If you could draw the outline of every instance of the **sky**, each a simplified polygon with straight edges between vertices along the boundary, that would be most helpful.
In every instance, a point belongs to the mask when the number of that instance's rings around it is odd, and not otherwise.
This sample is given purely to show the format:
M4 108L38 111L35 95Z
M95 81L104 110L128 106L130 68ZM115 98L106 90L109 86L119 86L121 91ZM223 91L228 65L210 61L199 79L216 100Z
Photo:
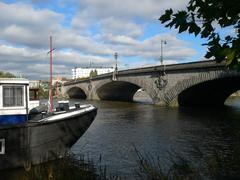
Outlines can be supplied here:
M85 67L89 66L90 62L97 67L115 67L114 53L118 52L118 69L134 68L158 65L160 64L161 48L161 40L168 42L163 45L163 56L164 64L169 64L180 63L203 60L207 48L203 46L204 40L187 33L178 34L178 30L165 28L158 19L163 14L166 9L171 8L175 11L185 9L189 0L84 0L0 0L0 58L1 66L0 71L6 71L31 79L37 80L49 78L49 44L49 37L53 36L53 70L54 76L58 76L71 77L71 69L75 67Z

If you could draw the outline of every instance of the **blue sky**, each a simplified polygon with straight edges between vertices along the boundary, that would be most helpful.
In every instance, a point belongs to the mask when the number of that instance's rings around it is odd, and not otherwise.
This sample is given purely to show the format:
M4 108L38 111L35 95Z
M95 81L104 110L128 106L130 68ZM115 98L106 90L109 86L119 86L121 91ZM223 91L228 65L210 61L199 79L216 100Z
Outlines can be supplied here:
M49 47L49 35L53 36L53 43L56 50L54 53L54 73L56 74L70 77L72 68L86 66L92 61L96 66L114 66L115 62L113 56L114 52L118 52L119 56L118 60L120 69L141 67L157 65L159 64L161 40L166 40L167 44L164 47L164 63L168 64L202 60L206 51L206 47L203 47L204 40L186 33L178 34L177 30L165 28L158 20L159 16L168 8L172 8L175 10L185 9L188 0L140 0L78 0L2 0L0 4L0 52L1 70L11 72L17 75L22 75L30 79L48 79L48 57L46 53Z

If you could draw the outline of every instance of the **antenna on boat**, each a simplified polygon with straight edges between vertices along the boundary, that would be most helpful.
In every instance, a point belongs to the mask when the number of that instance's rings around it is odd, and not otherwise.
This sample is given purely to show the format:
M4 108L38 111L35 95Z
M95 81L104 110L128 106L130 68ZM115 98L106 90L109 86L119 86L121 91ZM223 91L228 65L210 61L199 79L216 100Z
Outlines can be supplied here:
M53 112L53 104L52 89L52 53L55 49L52 48L52 36L50 36L50 49L48 53L46 54L50 54L50 81L49 86L50 84L49 89L49 99L50 103L49 112Z

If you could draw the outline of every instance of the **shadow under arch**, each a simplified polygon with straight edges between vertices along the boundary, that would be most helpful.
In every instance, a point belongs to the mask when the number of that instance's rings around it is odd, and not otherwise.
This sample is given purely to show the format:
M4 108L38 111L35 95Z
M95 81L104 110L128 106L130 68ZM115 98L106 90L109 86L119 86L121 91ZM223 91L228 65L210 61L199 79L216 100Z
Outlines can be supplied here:
M67 92L67 93L69 97L69 98L76 99L86 99L87 97L86 93L81 88L77 87L72 87L74 88L70 88Z
M141 87L135 84L129 82L121 81L111 81L113 82L109 82L103 85L97 89L97 93L98 97L102 100L121 101L133 101L133 97L134 95Z
M180 106L223 106L226 99L233 93L240 89L240 77L224 77L226 78L215 79L200 83L190 87L183 91L178 95L178 102Z

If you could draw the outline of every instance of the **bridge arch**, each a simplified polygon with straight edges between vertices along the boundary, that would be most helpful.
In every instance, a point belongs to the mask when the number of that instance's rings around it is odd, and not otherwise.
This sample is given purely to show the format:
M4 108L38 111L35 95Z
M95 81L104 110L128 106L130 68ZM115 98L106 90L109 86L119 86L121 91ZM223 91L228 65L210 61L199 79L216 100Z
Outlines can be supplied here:
M170 104L176 100L180 106L223 106L226 99L233 93L240 89L240 75L234 72L229 73L225 72L219 72L213 74L209 73L201 74L201 76L194 76L188 79L182 80L184 81L179 82L164 95L165 103Z
M123 81L111 81L104 84L102 84L99 88L98 86L97 93L98 97L102 100L106 100L123 101L133 101L133 97L134 95L141 87L135 84L129 82Z
M67 92L67 96L68 94L69 98L76 99L86 99L87 97L87 95L83 89L79 87L71 87Z
M240 77L235 77L233 78L222 78L204 82L193 86L181 92L178 96L178 102L180 106L202 106L206 105L211 106L220 106L224 105L225 100L233 93L240 89Z

